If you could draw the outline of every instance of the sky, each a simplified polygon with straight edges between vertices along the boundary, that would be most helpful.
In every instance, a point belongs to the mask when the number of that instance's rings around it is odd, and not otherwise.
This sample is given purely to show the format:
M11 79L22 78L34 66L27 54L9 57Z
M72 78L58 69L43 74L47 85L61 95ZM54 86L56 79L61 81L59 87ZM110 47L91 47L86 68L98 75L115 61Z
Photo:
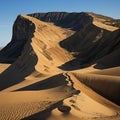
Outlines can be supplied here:
M118 19L120 19L120 0L0 0L0 47L3 47L8 44L11 40L12 34L12 30L13 24L16 18L19 14L26 14L38 12L48 12L57 11L74 12L92 12L105 15L108 16Z

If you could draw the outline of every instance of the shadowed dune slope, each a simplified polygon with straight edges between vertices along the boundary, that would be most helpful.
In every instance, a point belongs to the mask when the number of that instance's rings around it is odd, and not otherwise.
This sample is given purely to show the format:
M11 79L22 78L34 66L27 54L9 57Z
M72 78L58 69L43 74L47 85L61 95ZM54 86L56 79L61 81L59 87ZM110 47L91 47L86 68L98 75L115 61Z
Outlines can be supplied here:
M118 49L114 51L100 59L96 61L96 66L95 64L94 68L101 69L110 68L120 66L120 50L118 46Z
M107 62L107 59L111 60L108 63L109 64L106 63L106 67L112 67L119 66L120 64L120 57L119 59L120 54L119 50L120 46L120 39L119 34L120 36L120 30L112 31L114 32L110 31L103 29L102 29L98 27L93 24L89 24L88 26L84 27L85 28L76 33L72 36L71 37L66 39L66 40L60 42L61 47L65 48L66 49L71 52L71 53L75 58L75 59L67 63L66 62L63 66L59 67L63 69L69 70L69 67L74 68L74 66L76 66L75 69L78 68L76 69L80 68L80 65L86 64L88 64L84 66L86 66L89 64L94 63L97 61L98 65L99 63L103 63L105 65L105 60ZM102 60L99 60L100 59Z
M83 13L85 12L77 13L55 12L51 12L47 13L40 13L28 14L30 15L26 18L30 18L29 19L27 23L27 19L20 19L19 15L14 24L13 31L13 36L11 41L0 53L0 61L3 62L13 62L21 55L26 44L29 44L33 36L35 38L33 41L36 50L35 53L40 53L40 54L36 56L39 58L38 56L45 57L43 58L47 63L51 64L55 63L54 64L60 68L66 70L71 70L78 69L82 67L89 65L95 63L95 61L109 54L118 49L119 49L120 45L120 40L119 38L120 30L115 30L119 28L109 25L105 24L105 21L111 20L113 18L106 17L101 15L101 16L91 13ZM76 25L79 29L73 29ZM48 69L50 65L44 65ZM40 61L39 64L45 64ZM33 17L29 17L29 16L33 16ZM32 18L34 17L38 19ZM42 21L40 22L41 19ZM68 25L66 26L63 25ZM84 65L82 66L79 65Z
M102 67L105 68L105 62L107 67L119 66L119 55L120 41L119 36L120 30L115 30L115 27L110 29L100 28L99 26L101 22L101 28L104 20L105 21L109 19L106 17L98 17L85 13L54 13L39 14L32 14L30 15L36 17L44 21L41 21L37 19L29 16L23 15L19 15L16 20L13 27L13 34L11 42L0 52L0 60L3 62L10 61L14 63L4 71L2 73L0 76L1 81L0 82L0 89L2 90L6 88L26 80L24 79L35 71L39 72L41 74L49 74L53 73L54 74L61 70L56 67L58 67L64 70L72 70L81 68L93 63L96 63L95 67L99 66L99 62L103 64ZM78 20L82 27L79 26L80 29L74 30L76 31L65 29L63 22L65 25L69 18L71 19L68 23L75 23L70 25L66 28L71 28L75 26ZM50 23L58 24L62 27L56 26ZM76 17L74 16L79 16L78 19L72 19ZM106 59L110 59L109 63ZM106 25L109 27L111 25ZM87 19L86 21L83 19ZM96 24L93 23L96 22Z
M0 75L0 88L1 90L8 87L20 82L24 80L25 78L26 77L32 73L32 72L37 71L44 74L44 73L47 74L50 72L52 72L52 68L55 71L54 69L58 69L56 68L57 64L58 66L65 62L69 61L73 57L69 55L68 52L59 47L58 42L64 39L69 36L67 34L66 36L66 31L70 31L71 30L62 29L56 26L40 21L32 17L24 15L20 15L16 20L13 29L13 35L12 40L1 52L1 57L0 57L4 62L13 60L13 58L16 54L15 60L16 59L14 63ZM23 48L23 45L22 47L17 44L12 44L14 40L14 43L19 43L16 41L24 41L25 38L26 43ZM11 54L14 56L9 56L10 55L6 53L12 53ZM30 29L29 31L26 29ZM9 52L9 48L10 48L10 52ZM16 21L20 21L18 22L16 22ZM27 25L27 26L25 25L26 23ZM20 51L19 49L20 47ZM18 48L18 52L17 50ZM7 59L6 57L7 55Z
M72 89L68 89L70 88L67 86L61 86L56 88L50 89L49 89L42 91L33 91L15 92L4 92L0 93L1 102L0 103L0 119L3 120L8 120L6 119L13 120L28 120L33 119L46 120L47 117L49 117L51 110L54 109L62 104L62 102L64 99L69 97L73 95L71 94L76 94L76 91ZM67 90L69 91L66 91Z
M108 99L114 102L119 105L120 105L120 93L119 95L120 91L120 80L119 76L102 75L98 74L83 74L73 73L74 76L81 82L87 86L91 88L99 94Z
M22 51L24 48L24 47L28 40L29 40L33 37L34 29L35 31L35 26L36 25L32 24L32 22L27 19L26 19L22 16L18 16L15 22L14 21L13 30L12 39L10 43L0 51L0 62L7 63L13 63L18 57L19 56L20 56Z
M120 31L117 27L113 26L112 21L110 24L110 20L111 21L115 19L108 17L92 13L87 13L83 12L79 13L75 13L57 12L50 12L46 13L38 13L28 14L38 19L49 23L49 22L61 27L64 28L73 29L71 30L77 31L73 35L64 40L60 41L60 45L61 47L66 49L74 58L74 59L65 63L61 66L58 67L64 70L71 70L78 69L84 67L89 66L89 64L93 64L94 63L101 58L107 55L120 48L120 41L119 37ZM118 65L113 65L113 67L119 65L117 64ZM109 21L109 26L107 23ZM119 57L119 52L118 55Z
M0 101L0 119L4 120L8 119L13 120L21 119L26 120L34 119L45 120L51 115L51 119L56 116L53 110L53 117L51 111L56 108L61 106L67 99L67 103L71 108L68 114L62 114L61 119L63 118L67 120L72 116L73 118L85 120L108 120L118 120L120 116L120 76L120 34L120 30L111 23L114 19L105 16L82 12L80 13L52 12L47 13L37 13L26 15L19 15L15 21L13 28L13 34L10 43L4 48L0 52ZM69 97L75 97L75 100L68 100ZM94 106L95 103L95 109L91 111L91 105ZM108 20L110 24L106 24ZM63 107L63 112L66 108ZM57 118L58 119L60 114L59 114ZM85 68L84 70L80 68ZM104 110L101 112L102 108ZM56 109L55 112L56 115Z
M79 30L91 22L92 22L92 17L87 14L88 13L82 12L79 13L75 12L71 13L63 12L50 12L46 13L38 13L28 14L28 15L36 18L43 21L47 22L51 22L58 26L65 28L67 28L77 31L75 30Z
M89 72L92 73L103 75L107 75L116 76L120 76L120 67L118 66L119 67L114 67L106 69L99 71Z

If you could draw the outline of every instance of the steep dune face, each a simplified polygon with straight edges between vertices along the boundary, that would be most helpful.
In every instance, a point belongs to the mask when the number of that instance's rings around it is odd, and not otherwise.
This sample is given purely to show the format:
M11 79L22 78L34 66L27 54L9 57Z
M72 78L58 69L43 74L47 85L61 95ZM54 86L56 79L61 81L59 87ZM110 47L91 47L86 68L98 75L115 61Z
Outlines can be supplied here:
M72 52L72 54L77 58L75 59L79 59L80 64L82 64L86 62L87 63L88 63L94 60L97 54L101 51L102 47L100 47L102 41L103 43L104 41L105 40L101 40L105 37L110 33L109 31L102 29L101 29L97 27L91 23L92 24L90 24L83 29L79 31L75 34L69 38L65 40L60 42L60 44L64 49L65 47L68 51ZM101 45L105 46L104 44Z
M99 60L96 61L95 69L96 68L102 68L100 69L104 68L107 68L120 66L120 61L119 63L120 59L120 35L119 37L120 33L120 30L115 30L117 31L112 32L107 39L108 44L105 44L108 46L104 48L100 53ZM103 53L106 53L107 52L106 56L102 56Z
M13 63L18 57L19 56L20 56L25 44L26 44L26 42L32 38L34 30L35 30L35 27L33 23L27 19L23 18L23 16L18 16L13 26L13 34L11 42L5 47L0 51L0 62L7 63Z
M114 67L102 70L103 71L94 71L93 73L97 74L106 75L119 76L120 76L120 67L118 66L119 67ZM91 71L91 73L92 73L92 72Z
M16 20L13 27L13 34L11 42L4 48L0 52L0 63L12 63L11 65L5 64L0 64L1 69L2 68L0 76L0 98L3 102L0 102L0 119L6 120L7 119L15 120L18 119L39 119L43 120L43 115L45 120L50 114L51 110L52 110L60 106L63 102L65 103L64 99L76 95L77 100L69 100L68 105L71 106L73 113L72 119L81 119L85 120L87 119L91 120L95 119L100 120L106 118L103 120L118 120L119 116L120 106L119 108L120 94L119 96L120 90L119 66L120 64L120 30L116 27L106 24L106 21L114 20L108 17L96 15L92 13L77 13L55 12L51 12L47 13L38 13L26 15L19 15ZM92 63L94 68L91 67L87 69L82 70L81 68L91 65ZM61 119L69 119L71 116L65 117L62 113ZM92 107L96 106L94 110L91 113L91 103ZM109 67L116 67L106 70L101 70ZM70 72L63 70L76 70ZM96 103L95 101L99 102L100 104ZM88 97L89 95L93 100ZM76 117L76 111L78 114ZM11 101L6 101L9 99ZM104 110L101 112L102 108ZM100 70L93 69L95 68ZM93 70L91 73L91 69ZM79 104L79 100L81 101Z
M78 13L72 12L74 13L60 12L49 12L47 13L39 13L29 14L29 16L31 16L43 21L47 22L51 22L58 26L65 28L68 28L74 30L79 30L91 22L92 22L92 17L88 15L88 14L84 12Z
M12 40L1 52L4 54L2 55L6 54L5 63L6 61L6 60L10 60L10 62L14 62L12 61L14 57L14 61L15 60L17 61L10 66L4 71L3 72L0 76L0 88L1 90L15 84L20 82L24 80L24 77L31 73L33 71L34 71L35 64L37 63L37 57L34 53L32 46L30 45L31 41L31 39L35 30L35 25L28 19L23 15L19 16L15 22L14 31L15 29L17 30L12 32L14 33L12 39ZM19 23L16 22L20 20L21 22ZM13 55L9 56L9 53ZM9 51L9 47L10 49L12 51ZM26 23L27 25L27 26L25 25ZM27 32L28 30L28 34ZM26 45L25 43L26 41ZM7 53L8 51L8 55ZM18 24L18 27L17 25ZM4 56L3 57L4 59Z
M76 58L68 63L64 64L61 68L66 69L68 69L68 66L72 65L71 68L74 66L76 66L75 69L79 66L78 68L84 64L89 64L93 63L97 61L100 61L101 58L106 57L102 60L101 60L101 65L103 60L103 63L105 66L104 62L109 58L111 61L111 63L106 64L107 67L114 67L118 65L119 65L119 53L120 43L119 34L120 30L115 30L117 31L112 32L102 29L99 28L93 25L89 25L86 29L82 30L79 32L78 32L69 38L65 40L60 42L60 45L64 48L68 50L68 51ZM96 63L100 63L100 62L98 62ZM87 35L86 33L87 31ZM109 57L107 57L108 55Z
M119 96L120 88L120 81L119 76L114 76L114 77L109 75L93 74L81 74L73 73L73 74L79 81L95 91L104 97L114 102L119 105L120 105L120 94Z
M54 24L63 28L67 28L72 29L77 32L63 41L60 41L60 46L70 52L70 53L74 58L74 60L68 62L63 64L64 65L60 66L58 67L65 70L71 70L80 68L80 64L82 68L83 67L93 63L97 60L109 54L114 51L114 50L119 48L119 31L117 27L112 26L112 23L107 24L106 25L107 21L112 21L115 19L108 17L92 13L83 13L85 12L79 13L75 13L57 12L51 12L47 13L40 13L28 14L31 16L35 17L40 20L42 20L46 22L50 22Z
M14 80L8 82L8 86L16 83L15 78L20 82L24 80L25 77L29 76L32 72L36 71L42 74L46 74L59 71L58 67L65 70L72 70L87 66L89 64L95 63L99 59L104 64L102 60L104 61L106 55L111 56L119 56L119 52L113 52L118 51L120 43L119 38L119 30L112 32L107 30L103 28L102 29L94 24L94 21L102 22L109 18L99 17L93 16L86 13L66 13L62 12L60 13L55 12L51 13L42 13L32 14L29 16L22 15L18 16L14 24L13 30L13 34L11 42L0 52L0 58L1 62L16 62L10 66L7 70L3 72L1 76L0 76L2 80L1 84L2 90L5 86L3 85L6 79L10 79ZM117 60L116 66L119 65L119 59L115 59ZM114 57L110 57L112 62L112 58L114 64ZM34 16L39 19L36 19L30 16ZM80 29L76 29L76 25ZM99 64L99 60L98 62L95 67ZM13 79L13 74L16 75ZM112 65L111 63L106 66ZM64 29L68 27L69 29ZM11 70L13 72L11 75ZM40 19L44 21L38 20ZM74 29L74 31L70 29ZM51 24L54 23L55 25ZM114 55L109 55L112 54Z
M119 63L120 59L120 49L119 49L117 50L116 50L111 53L110 53L102 58L96 61L96 66L95 64L94 68L101 69L109 68L114 67L120 66L120 61Z
M39 44L39 51L42 51L43 56L46 56L49 60L54 61L55 65L60 66L60 68L65 69L74 67L76 70L76 67L80 65L77 64L85 64L92 63L110 53L116 48L116 50L119 46L119 30L116 30L118 28L109 25L105 25L108 27L104 27L104 22L108 20L109 20L113 19L108 17L103 16L99 16L95 14L91 13L77 13L55 12L50 12L48 13L39 13L29 14L29 16L31 16L35 17L40 20L47 22L47 23L42 22L38 24L37 22L36 26L38 26L35 39L37 39L33 41L36 41L34 45ZM23 20L17 19L15 22L13 29L13 36L11 41L0 53L0 61L3 62L14 62L17 58L17 57L21 55L21 51L23 50L24 46L28 40L32 38L31 34L33 33L34 29L32 26L33 23L27 23ZM61 47L66 49L69 52L64 52L58 45L59 41ZM63 59L61 59L60 54L65 54L67 53L67 58L69 59L65 59L66 55L64 55ZM52 24L52 23L56 25L61 27L57 27L53 25ZM58 52L60 53L57 57L56 53ZM21 28L19 28L23 25L25 27ZM111 32L115 30L117 31L115 32ZM71 61L69 63L69 60L73 60ZM61 64L65 64L63 65L61 67ZM63 29L63 28L67 28L68 29ZM11 52L8 51L11 49ZM16 54L16 50L17 48L17 52ZM54 59L55 57L57 60ZM50 63L53 64L53 62ZM73 30L68 30L71 29ZM10 47L13 46L15 47ZM39 53L41 52L36 52ZM53 55L53 59L52 58Z
M6 58L4 62L6 62L6 60L13 60L13 58L15 55L17 60L6 70L1 74L0 79L1 79L0 83L0 88L3 89L10 86L20 82L24 80L24 78L32 73L32 72L37 71L41 73L42 74L48 74L51 72L52 74L52 68L54 72L57 68L55 67L58 66L65 62L69 61L73 57L69 55L67 51L63 50L58 44L60 40L66 39L69 35L66 34L66 32L71 32L72 35L74 32L74 31L63 29L62 29L51 24L46 23L38 20L32 17L31 17L24 15L20 15L15 22L15 26L13 28L13 35L12 40L1 52L1 54L4 53L8 54L5 52L9 50L9 48L13 50L8 53L12 54L13 56L7 56L9 58ZM21 44L19 45L18 43L20 42ZM7 82L9 84L4 84ZM16 22L19 21L20 23ZM23 46L20 45L24 44L23 45ZM18 50L18 51L15 50L19 49ZM17 54L14 53L18 52L17 53ZM26 24L27 26L24 25ZM4 60L4 55L3 58ZM12 74L11 72L12 70Z
M94 25L94 20L93 23L89 24L85 27L79 31L69 38L68 38L65 40L60 42L61 47L62 47L68 50L68 51L76 58L68 63L65 63L61 68L70 70L69 69L68 66L72 68L73 65L75 69L76 69L80 68L80 65L83 66L83 64L88 64L86 65L93 63L101 58L109 54L114 54L110 56L113 61L112 63L117 65L113 65L114 66L113 67L119 65L119 52L115 52L113 51L118 51L119 51L120 45L119 32L120 32L119 28L118 30L113 29L111 29L116 31L108 31L108 29L101 28L95 24ZM117 60L113 59L115 57L116 55ZM112 67L112 64L111 66L109 66L110 64L109 63L108 67ZM103 62L105 60L104 58ZM111 56L115 56L113 57ZM79 67L77 67L78 65Z

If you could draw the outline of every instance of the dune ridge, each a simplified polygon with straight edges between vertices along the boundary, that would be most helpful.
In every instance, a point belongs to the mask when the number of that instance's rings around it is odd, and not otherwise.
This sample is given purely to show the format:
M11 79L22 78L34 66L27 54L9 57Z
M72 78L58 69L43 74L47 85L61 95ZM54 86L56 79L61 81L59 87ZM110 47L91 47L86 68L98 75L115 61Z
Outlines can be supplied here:
M47 13L37 13L26 15L19 15L15 21L13 28L13 33L12 38L10 43L0 51L0 109L0 120L8 120L6 119L14 120L30 120L28 119L51 120L59 119L64 120L73 119L80 120L78 119L87 120L119 120L120 114L120 106L119 108L120 94L119 96L120 88L119 66L120 54L119 50L120 48L120 39L119 35L120 31L118 27L116 27L111 24L106 24L106 21L114 19L105 16L101 16L91 13L87 13L83 12L79 13L53 12ZM71 110L68 114L60 113L57 108L64 104L70 106ZM93 108L95 104L97 106Z

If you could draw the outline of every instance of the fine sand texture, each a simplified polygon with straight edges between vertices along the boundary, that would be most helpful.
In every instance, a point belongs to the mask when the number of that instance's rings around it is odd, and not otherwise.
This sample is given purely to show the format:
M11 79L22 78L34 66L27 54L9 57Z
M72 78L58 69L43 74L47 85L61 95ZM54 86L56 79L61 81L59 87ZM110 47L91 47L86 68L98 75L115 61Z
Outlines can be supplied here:
M69 14L64 12L53 12L51 13L38 13L31 15L19 15L16 20L13 26L13 35L10 43L4 48L0 52L0 120L72 120L120 120L120 51L120 37L119 35L120 31L117 27L110 25L106 25L104 21L111 18L100 16L90 13L73 13Z

